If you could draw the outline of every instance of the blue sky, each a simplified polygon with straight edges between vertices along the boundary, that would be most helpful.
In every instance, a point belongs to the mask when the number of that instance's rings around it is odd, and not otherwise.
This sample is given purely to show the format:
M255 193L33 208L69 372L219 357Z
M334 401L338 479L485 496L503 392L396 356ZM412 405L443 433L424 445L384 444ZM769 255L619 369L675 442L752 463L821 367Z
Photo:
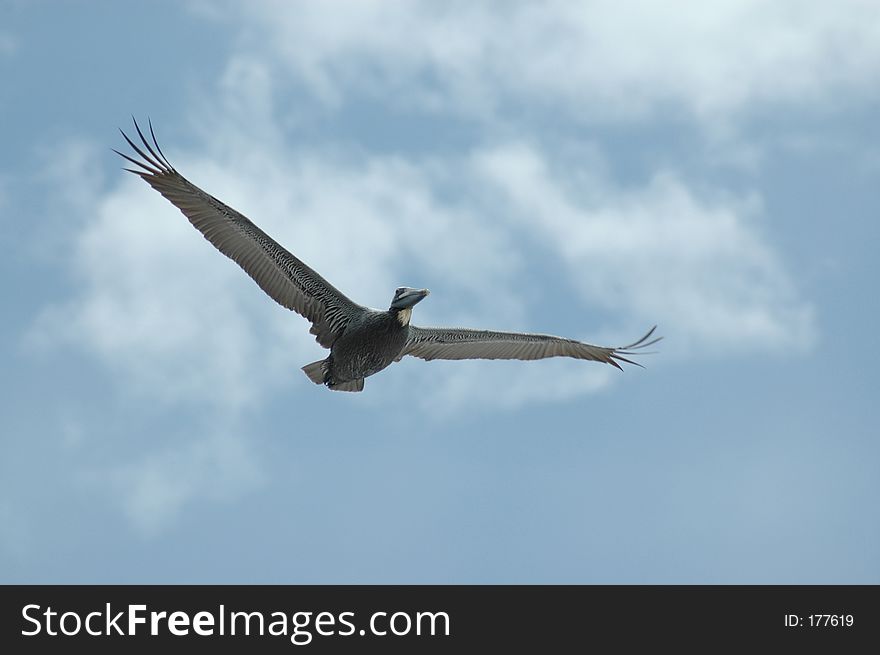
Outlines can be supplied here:
M1 278L5 310L0 345L2 427L0 467L0 579L6 582L553 583L879 583L880 543L875 331L880 158L877 132L880 25L873 2L730 1L710 3L395 3L5 3L0 12L0 124L5 126L0 162ZM277 306L112 153L132 115L152 120L166 155L186 177L244 213L360 303L384 308L399 284L432 288L413 322L549 332L610 345L630 342L656 322L665 339L643 369L616 370L587 362L403 362L367 380L364 394L335 394L311 384L298 367L324 356L303 319Z

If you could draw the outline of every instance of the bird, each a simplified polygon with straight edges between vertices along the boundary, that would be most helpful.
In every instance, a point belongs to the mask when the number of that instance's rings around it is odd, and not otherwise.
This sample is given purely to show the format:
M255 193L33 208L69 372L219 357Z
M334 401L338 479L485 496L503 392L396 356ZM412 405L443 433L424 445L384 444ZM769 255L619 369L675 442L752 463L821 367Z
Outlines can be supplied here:
M622 347L604 347L546 334L440 327L420 327L411 323L413 307L429 295L429 289L401 286L395 290L388 311L373 309L354 302L301 260L283 247L243 215L189 181L171 165L159 146L152 124L148 119L150 141L146 138L137 121L132 117L140 146L120 128L122 136L140 159L112 149L136 168L123 169L139 176L180 210L189 221L215 248L238 264L264 292L282 306L299 314L311 322L310 332L321 346L330 350L329 356L301 367L311 381L336 391L361 392L364 388L364 380L408 355L425 360L501 359L534 360L552 357L566 357L610 364L622 370L621 362L642 366L628 357L646 353L645 349L663 338L654 336L656 324L638 341Z

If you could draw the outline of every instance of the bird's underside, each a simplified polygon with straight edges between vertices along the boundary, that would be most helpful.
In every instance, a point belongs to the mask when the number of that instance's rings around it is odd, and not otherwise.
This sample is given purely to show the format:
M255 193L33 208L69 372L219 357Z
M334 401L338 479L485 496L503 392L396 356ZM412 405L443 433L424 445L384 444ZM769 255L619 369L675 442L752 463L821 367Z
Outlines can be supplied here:
M552 335L453 328L429 328L410 325L411 308L429 294L427 290L402 287L397 290L388 311L374 310L355 303L302 261L285 249L244 216L190 182L172 167L160 149L150 123L148 140L135 121L140 147L122 131L122 135L140 159L115 151L138 168L125 169L142 178L180 210L198 231L221 252L234 261L275 301L312 322L311 332L321 346L330 349L329 357L304 366L303 370L312 381L338 391L362 391L365 378L408 355L426 360L495 359L533 360L554 357L566 357L601 362L621 368L620 363L638 364L630 359L661 339L653 336L656 326L638 341L624 347L603 347Z

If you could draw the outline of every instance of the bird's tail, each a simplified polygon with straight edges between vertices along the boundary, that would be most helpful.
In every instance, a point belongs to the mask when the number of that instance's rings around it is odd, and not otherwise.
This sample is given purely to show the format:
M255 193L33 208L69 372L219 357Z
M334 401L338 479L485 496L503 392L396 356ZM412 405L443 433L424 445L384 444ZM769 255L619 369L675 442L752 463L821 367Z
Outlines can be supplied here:
M320 360L303 366L302 369L309 378L312 381L317 384L324 384L325 380L325 374L326 370L325 365L326 360Z

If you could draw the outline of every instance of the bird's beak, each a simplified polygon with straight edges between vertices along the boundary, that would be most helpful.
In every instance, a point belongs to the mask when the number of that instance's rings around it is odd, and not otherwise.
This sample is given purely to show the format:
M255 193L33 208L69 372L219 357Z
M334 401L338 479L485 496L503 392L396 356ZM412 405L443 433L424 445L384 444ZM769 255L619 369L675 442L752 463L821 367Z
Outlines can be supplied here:
M419 302L430 294L429 289L413 289L402 296L401 300L409 306L412 306Z
M400 309L411 308L431 293L428 289L411 289L397 298L394 304L395 308Z

